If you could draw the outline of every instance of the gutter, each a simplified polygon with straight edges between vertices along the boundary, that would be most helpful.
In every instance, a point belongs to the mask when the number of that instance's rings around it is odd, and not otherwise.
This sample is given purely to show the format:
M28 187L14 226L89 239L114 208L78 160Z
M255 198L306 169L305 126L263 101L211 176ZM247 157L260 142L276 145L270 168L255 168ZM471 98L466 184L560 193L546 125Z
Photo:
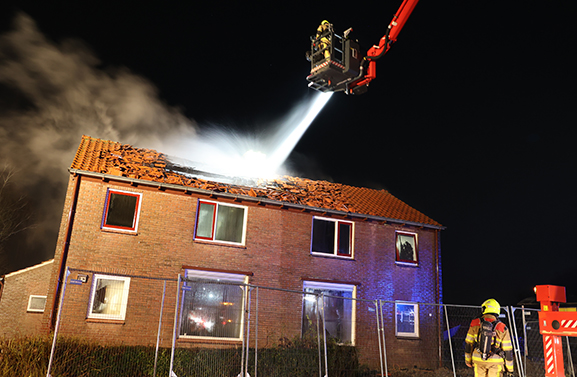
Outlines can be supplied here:
M166 189L170 189L192 193L200 194L245 201L260 204L266 204L297 209L305 211L312 211L330 214L337 216L344 216L361 220L368 220L400 224L439 230L443 230L446 228L442 226L421 223L371 215L360 214L317 207L308 206L300 204L284 202L265 198L261 198L243 195L233 194L208 190L173 184L163 183L108 174L92 172L74 169L69 169L70 173L107 180L113 180L122 182L133 183L140 185L151 186Z

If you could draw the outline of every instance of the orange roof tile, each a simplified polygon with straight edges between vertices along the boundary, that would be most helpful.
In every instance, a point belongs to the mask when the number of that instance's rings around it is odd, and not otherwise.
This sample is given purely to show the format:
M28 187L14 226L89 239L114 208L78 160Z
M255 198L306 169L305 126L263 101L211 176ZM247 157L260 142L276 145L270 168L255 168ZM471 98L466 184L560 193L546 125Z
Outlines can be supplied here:
M171 163L167 156L154 150L138 148L125 144L83 136L70 170L74 170L119 176L164 184L171 184L223 193L270 200L286 203L344 212L357 215L387 219L435 227L443 226L392 195L388 191L356 187L335 183L285 176L272 180L261 180L253 187L243 185L213 181L208 179L198 178L172 168Z

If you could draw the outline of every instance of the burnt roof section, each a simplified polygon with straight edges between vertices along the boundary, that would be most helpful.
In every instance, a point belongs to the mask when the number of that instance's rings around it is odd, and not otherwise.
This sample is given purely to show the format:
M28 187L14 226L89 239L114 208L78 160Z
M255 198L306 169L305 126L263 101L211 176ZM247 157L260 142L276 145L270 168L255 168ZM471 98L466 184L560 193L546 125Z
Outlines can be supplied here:
M377 220L392 221L442 229L442 225L393 196L387 191L356 187L325 181L319 181L287 176L269 180L260 179L256 180L234 177L225 177L214 174L198 166L186 166L172 162L169 156L150 149L136 148L130 145L83 136L75 157L71 166L71 171L96 173L104 175L123 177L130 180L147 181L159 184L173 185L208 191L216 194L223 193L244 197L248 200L260 199L281 204L302 206L350 214L355 217L365 217Z

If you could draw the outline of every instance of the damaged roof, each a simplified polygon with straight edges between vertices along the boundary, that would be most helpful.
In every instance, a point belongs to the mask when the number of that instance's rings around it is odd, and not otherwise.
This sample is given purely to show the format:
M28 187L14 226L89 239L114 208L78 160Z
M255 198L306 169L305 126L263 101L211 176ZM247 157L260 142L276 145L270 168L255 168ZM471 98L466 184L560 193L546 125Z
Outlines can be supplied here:
M441 224L418 211L392 195L388 191L356 187L336 183L285 176L270 180L261 179L252 181L245 179L224 181L214 174L189 166L177 165L166 155L150 149L136 148L127 144L83 136L75 157L71 166L71 172L87 172L113 176L124 177L130 180L147 181L163 185L173 185L206 191L216 194L229 194L255 201L274 201L280 204L301 206L330 211L344 212L354 217L364 217L382 221L390 221L436 228L442 228Z

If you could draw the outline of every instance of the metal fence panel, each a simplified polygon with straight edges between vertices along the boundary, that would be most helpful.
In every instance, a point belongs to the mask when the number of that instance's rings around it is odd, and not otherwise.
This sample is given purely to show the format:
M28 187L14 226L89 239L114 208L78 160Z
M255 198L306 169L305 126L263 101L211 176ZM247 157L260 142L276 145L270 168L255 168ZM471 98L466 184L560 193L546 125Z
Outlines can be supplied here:
M74 376L163 375L168 375L168 358L170 347L170 328L162 323L170 323L171 312L167 314L165 297L167 284L175 284L166 280L145 277L100 273L86 270L68 269L63 286L47 374L49 376ZM131 288L138 287L139 295L127 299ZM130 316L131 322L125 321L126 316Z
M63 286L48 369L48 376L160 376L179 377L296 376L425 376L434 371L436 377L473 376L473 370L464 364L465 339L471 320L481 314L478 306L453 305L361 299L346 291L313 289L294 291L235 282L183 279L165 279L69 269ZM514 307L503 307L500 319L511 330L514 346L516 376L544 377L543 338L539 332L538 310ZM577 354L577 338L563 337L565 373L575 376L572 356Z

